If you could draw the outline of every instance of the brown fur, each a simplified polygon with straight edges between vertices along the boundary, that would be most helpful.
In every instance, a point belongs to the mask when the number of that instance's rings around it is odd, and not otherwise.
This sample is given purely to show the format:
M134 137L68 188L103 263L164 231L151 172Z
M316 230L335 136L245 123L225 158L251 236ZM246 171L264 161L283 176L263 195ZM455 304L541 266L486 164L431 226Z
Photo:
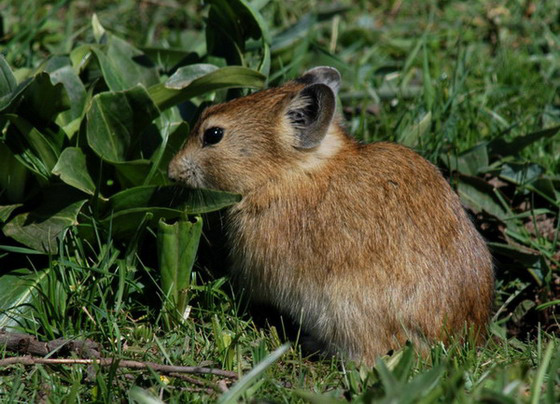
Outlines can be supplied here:
M322 97L324 83L335 93L338 85L332 69L318 67L299 80L209 108L204 112L183 149L170 164L170 176L191 186L212 188L240 193L244 199L228 211L228 237L233 270L240 286L248 290L253 300L271 303L300 322L303 328L331 352L341 352L350 358L372 363L376 357L411 340L421 347L432 341L447 340L449 334L458 334L468 326L481 333L488 322L493 291L492 263L489 251L462 208L459 199L435 167L410 149L391 143L360 144L346 134L335 119L325 126L322 140L316 147L302 149L298 144L296 131L302 129L290 117L288 111L305 107L309 101L301 92L315 82ZM224 127L224 138L215 145L202 147L201 138L209 127Z

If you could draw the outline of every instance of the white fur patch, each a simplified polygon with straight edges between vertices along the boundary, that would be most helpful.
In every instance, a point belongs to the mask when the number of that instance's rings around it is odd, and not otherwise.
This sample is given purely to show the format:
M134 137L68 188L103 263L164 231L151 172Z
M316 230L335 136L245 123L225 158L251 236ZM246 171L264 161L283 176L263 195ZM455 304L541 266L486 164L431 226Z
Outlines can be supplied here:
M306 171L313 171L319 169L325 161L334 156L340 151L343 146L343 141L341 137L340 129L335 124L331 124L325 137L318 147L314 150L309 152L301 161L300 168Z

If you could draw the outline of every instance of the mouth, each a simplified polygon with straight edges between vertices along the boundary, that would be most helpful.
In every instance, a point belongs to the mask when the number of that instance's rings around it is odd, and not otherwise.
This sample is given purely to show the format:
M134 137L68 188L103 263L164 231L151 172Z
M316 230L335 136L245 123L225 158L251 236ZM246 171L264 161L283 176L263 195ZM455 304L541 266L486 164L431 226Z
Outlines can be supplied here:
M204 177L198 166L189 159L175 157L170 164L168 170L168 177L173 181L191 188L204 188L206 184L205 185Z

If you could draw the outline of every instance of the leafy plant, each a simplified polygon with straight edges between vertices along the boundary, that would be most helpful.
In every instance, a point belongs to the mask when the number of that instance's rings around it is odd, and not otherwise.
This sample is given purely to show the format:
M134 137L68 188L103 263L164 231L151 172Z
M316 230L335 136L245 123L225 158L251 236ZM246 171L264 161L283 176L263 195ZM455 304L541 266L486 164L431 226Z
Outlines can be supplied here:
M186 216L214 211L237 201L238 196L212 191L182 189L170 185L166 175L167 165L186 137L190 126L181 118L180 108L195 106L189 100L202 99L224 89L239 87L262 88L265 77L256 71L244 66L219 66L198 63L174 66L174 73L167 79L145 53L105 29L94 14L92 28L96 42L82 44L65 56L53 56L34 71L25 71L19 83L4 57L0 55L0 122L4 128L0 146L0 160L4 165L1 177L0 207L4 249L13 253L56 254L69 229L75 227L84 241L93 244L96 237L111 237L116 243L132 240L147 227L156 229L159 221L160 257L163 293L172 293L171 300L183 312L186 299L178 299L179 290L184 294L185 281L176 283L184 273L188 281L200 234L201 218L196 219L196 232L170 234L167 230L175 227L183 229L190 223ZM189 251L187 260L172 256L182 250ZM15 299L3 302L2 313L14 305ZM0 282L13 283L12 277L0 276ZM177 220L177 224L167 224L162 220ZM43 277L40 270L35 273L36 279ZM252 13L245 18L256 18Z

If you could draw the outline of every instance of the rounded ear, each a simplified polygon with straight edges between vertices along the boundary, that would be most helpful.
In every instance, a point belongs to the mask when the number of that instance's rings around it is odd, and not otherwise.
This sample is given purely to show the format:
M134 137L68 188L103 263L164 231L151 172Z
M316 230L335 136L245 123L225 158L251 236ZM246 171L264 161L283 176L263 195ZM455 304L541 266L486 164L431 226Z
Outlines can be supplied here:
M294 147L302 149L310 149L318 146L326 135L334 115L336 104L334 91L327 85L320 83L307 86L298 92L296 96L292 98L287 107L286 114L294 131Z
M320 66L311 69L304 73L300 78L296 79L296 81L305 84L312 84L321 83L326 85L331 88L331 89L336 96L340 87L341 76L337 69L332 67L324 66Z

